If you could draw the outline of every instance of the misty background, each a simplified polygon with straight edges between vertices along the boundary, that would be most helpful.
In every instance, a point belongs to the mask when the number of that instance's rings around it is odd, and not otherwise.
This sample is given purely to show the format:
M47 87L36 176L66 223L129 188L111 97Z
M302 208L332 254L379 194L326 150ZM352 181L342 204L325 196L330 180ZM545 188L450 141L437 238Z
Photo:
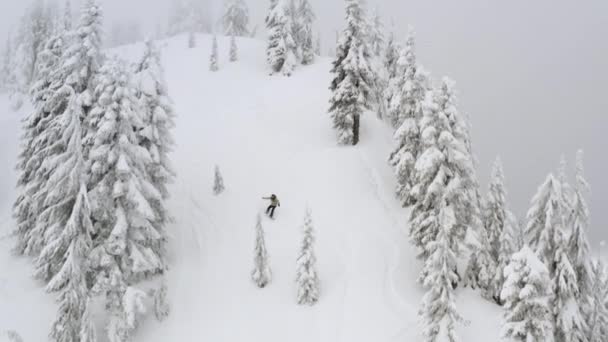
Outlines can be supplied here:
M520 217L525 215L530 199L547 174L557 168L561 154L569 161L569 174L572 179L575 153L580 148L585 150L586 175L591 185L590 207L591 213L590 240L596 246L601 239L608 239L608 213L603 212L608 203L608 177L603 176L607 166L608 128L608 1L526 0L496 1L474 0L367 0L368 9L377 9L384 21L386 31L394 31L399 40L404 40L408 24L416 30L418 60L438 79L444 75L455 79L459 95L461 111L469 114L473 127L473 143L478 162L479 178L485 189L493 160L500 155L504 165L509 200L512 210ZM112 37L119 26L139 30L137 34L152 36L166 25L172 0L100 0L104 10L107 36ZM335 43L335 32L343 27L344 0L311 0L317 15L317 27L322 36L323 52L328 53ZM33 1L15 1L1 0L0 5L0 43L15 28L24 10ZM265 37L263 22L269 0L246 0L250 8L251 27L258 26L257 38ZM223 4L221 0L200 0L207 3L212 15L218 20ZM72 1L73 14L78 15L79 1ZM11 168L15 161L3 160ZM61 9L64 1L56 0Z

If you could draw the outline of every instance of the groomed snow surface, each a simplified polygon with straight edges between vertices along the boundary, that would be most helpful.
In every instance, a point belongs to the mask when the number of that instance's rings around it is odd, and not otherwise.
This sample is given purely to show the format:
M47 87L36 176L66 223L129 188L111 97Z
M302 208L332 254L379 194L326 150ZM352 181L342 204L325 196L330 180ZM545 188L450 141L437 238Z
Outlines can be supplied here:
M178 177L171 190L170 208L175 219L171 227L171 265L168 282L172 313L165 322L157 323L151 315L140 328L136 340L149 342L188 341L347 342L421 341L417 312L424 291L415 283L421 266L407 238L407 211L401 208L394 196L395 179L386 161L392 147L391 130L371 112L362 119L361 144L356 147L338 147L327 111L330 77L330 59L318 59L314 65L298 68L292 77L268 76L263 41L238 39L239 62L228 63L229 38L219 37L220 71L209 72L210 36L197 35L197 49L188 49L186 35L160 42L170 91L177 115L175 132L176 146L172 158ZM42 285L30 278L32 267L28 258L16 258L10 254L12 239L4 237L0 242L0 342L8 330L18 331L24 342L45 341L56 309L51 295L45 293ZM320 301L314 307L296 305L295 273L306 206L311 207L316 237L315 247L321 284ZM6 236L12 228L10 205L14 198L15 174L12 170L17 152L20 118L27 113L25 108L21 113L5 113L0 120L0 154L5 165L0 176L0 225L0 236ZM461 340L471 342L499 341L500 308L481 299L475 291L458 289L458 308L469 323L459 327ZM264 211L267 204L261 197L276 193L281 201L274 220L264 217L263 223L273 276L271 284L264 289L257 288L250 279L253 262L255 216ZM143 50L143 43L110 51L132 61L137 60ZM212 192L215 163L220 165L227 191L216 197ZM105 341L101 320L98 316L100 341ZM4 95L0 100L0 108L9 108Z

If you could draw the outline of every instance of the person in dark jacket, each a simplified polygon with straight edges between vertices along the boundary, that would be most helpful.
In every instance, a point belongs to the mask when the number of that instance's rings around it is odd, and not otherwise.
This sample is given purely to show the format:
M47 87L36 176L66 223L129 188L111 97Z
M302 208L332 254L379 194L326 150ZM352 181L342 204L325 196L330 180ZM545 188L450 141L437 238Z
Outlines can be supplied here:
M269 197L263 197L263 199L267 199L271 201L271 202L266 211L266 214L269 215L270 218L273 218L274 212L277 206L280 207L280 202L275 194L273 194Z

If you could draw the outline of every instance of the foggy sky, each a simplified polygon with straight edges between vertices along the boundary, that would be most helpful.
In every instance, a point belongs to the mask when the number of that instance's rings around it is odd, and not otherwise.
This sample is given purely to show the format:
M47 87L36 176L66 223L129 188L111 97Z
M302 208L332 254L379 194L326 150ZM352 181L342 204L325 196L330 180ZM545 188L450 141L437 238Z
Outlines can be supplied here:
M518 217L524 215L532 195L548 173L556 170L561 154L567 156L572 177L575 152L579 147L585 150L586 173L591 186L591 234L593 242L608 238L608 213L604 212L608 203L608 177L603 177L607 167L608 126L608 1L526 0L495 1L485 0L368 0L368 7L379 9L388 29L393 28L400 38L404 38L408 23L414 26L417 33L418 59L436 80L445 75L456 80L461 110L470 114L473 126L473 142L479 165L479 179L486 185L494 158L500 154L504 164L509 202ZM117 20L142 20L149 29L158 21L165 22L169 0L103 0L106 22ZM311 0L317 13L319 29L323 34L324 52L333 45L336 30L342 27L344 2L340 0ZM28 1L0 0L0 43L21 14ZM263 34L262 19L268 6L268 0L248 0L254 24L260 24L259 35ZM220 8L221 1L207 0L214 4L215 12Z

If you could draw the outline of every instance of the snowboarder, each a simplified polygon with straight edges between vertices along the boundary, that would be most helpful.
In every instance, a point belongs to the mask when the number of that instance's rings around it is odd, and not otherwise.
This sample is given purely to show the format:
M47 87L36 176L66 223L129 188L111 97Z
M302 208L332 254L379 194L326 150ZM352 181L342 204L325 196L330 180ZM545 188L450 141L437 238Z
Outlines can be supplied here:
M280 202L275 194L273 194L269 197L264 197L261 199L267 199L271 201L272 202L270 204L266 210L266 214L269 215L270 218L273 218L274 212L277 206L281 207L280 206Z

